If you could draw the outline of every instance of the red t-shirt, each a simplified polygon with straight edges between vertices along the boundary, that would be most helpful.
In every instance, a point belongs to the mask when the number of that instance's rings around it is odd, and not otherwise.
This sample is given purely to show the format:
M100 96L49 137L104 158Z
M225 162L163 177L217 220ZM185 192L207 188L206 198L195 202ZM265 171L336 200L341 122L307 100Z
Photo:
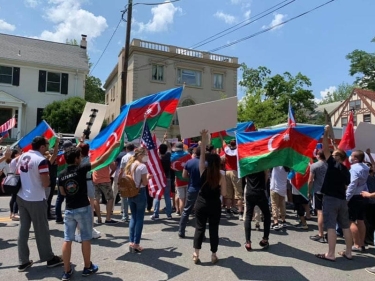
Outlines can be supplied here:
M225 146L224 149L226 161L225 162L225 170L228 171L237 171L237 148L233 150L231 149L227 146Z

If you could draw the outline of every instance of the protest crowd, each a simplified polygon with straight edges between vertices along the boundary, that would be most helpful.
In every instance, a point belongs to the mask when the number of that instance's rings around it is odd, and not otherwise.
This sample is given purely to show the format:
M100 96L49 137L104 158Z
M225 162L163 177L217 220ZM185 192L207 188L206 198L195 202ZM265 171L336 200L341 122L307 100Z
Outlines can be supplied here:
M259 246L263 251L272 246L272 232L291 226L307 231L312 214L318 217L318 234L309 237L314 241L327 244L327 252L315 254L316 258L332 263L338 255L350 261L355 257L354 253L365 252L367 244L373 244L374 238L375 175L374 170L375 163L370 150L353 150L348 158L348 148L336 144L329 126L299 126L289 115L287 127L274 130L256 130L252 122L246 123L246 129L236 131L235 137L223 132L210 132L205 128L201 128L199 141L194 143L189 140L167 141L167 133L161 142L150 133L158 124L154 117L152 125L147 119L154 107L150 107L139 127L138 133L133 135L137 142L109 137L120 128L119 137L127 132L126 122L121 122L121 114L113 123L90 142L85 141L85 134L75 143L68 140L62 142L56 134L27 135L14 147L3 151L0 162L6 164L1 172L2 190L8 193L11 188L9 206L11 220L19 221L18 244L18 271L23 272L34 264L29 258L28 240L31 224L33 225L37 247L41 261L47 263L47 267L63 266L62 280L70 280L75 270L71 260L73 241L81 243L84 266L81 276L88 276L97 272L99 267L91 258L91 240L100 238L101 233L93 226L103 223L109 225L120 223L128 225L129 253L140 254L148 249L142 247L142 233L146 211L152 211L150 219L157 222L165 213L166 219L179 218L178 238L184 239L189 217L195 216L195 230L191 254L192 262L198 265L203 241L209 237L212 264L220 263L220 220L236 218L244 224L243 250L250 251ZM53 252L49 231L49 220L64 225L64 239L61 256ZM286 207L295 209L299 224L294 225L286 220ZM256 231L263 231L263 238L256 243L251 239L252 221ZM113 208L121 202L122 221L112 219ZM337 235L345 238L345 249L336 249ZM51 203L57 186L55 214L51 214ZM106 215L102 219L100 203L106 203ZM166 202L164 211L160 210L162 198ZM365 269L375 275L375 267ZM152 103L143 100L145 108ZM123 114L131 114L131 106ZM163 99L156 95L153 101ZM48 125L45 130L52 130Z

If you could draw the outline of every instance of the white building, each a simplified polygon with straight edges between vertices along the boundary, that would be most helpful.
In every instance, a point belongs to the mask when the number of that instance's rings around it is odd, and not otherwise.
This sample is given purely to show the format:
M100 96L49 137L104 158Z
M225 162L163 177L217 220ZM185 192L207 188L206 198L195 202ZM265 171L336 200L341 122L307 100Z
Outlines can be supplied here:
M9 132L12 139L18 139L33 129L42 119L43 109L49 104L55 101L60 101L72 97L80 97L84 98L85 92L84 88L86 76L89 72L88 59L86 48L87 44L85 35L82 36L82 40L80 46L52 42L4 34L0 34L0 125L4 123L14 116L17 118L17 126Z

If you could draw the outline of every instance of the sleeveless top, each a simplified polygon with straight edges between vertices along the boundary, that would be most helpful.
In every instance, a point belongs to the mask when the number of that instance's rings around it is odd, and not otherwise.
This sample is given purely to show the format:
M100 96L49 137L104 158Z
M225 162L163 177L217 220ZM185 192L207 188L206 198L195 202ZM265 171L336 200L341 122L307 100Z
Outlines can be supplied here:
M220 191L220 186L219 184L216 188L212 188L206 181L207 175L207 170L205 170L201 176L201 184L202 184L201 188L199 192L199 197L200 197L206 201L217 202L215 201L220 201L221 192Z

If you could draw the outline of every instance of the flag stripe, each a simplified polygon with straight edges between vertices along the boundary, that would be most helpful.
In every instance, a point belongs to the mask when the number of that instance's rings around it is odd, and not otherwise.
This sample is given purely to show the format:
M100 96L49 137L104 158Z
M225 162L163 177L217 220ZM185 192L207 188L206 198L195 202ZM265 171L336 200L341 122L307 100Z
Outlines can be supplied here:
M308 165L310 161L310 158L297 152L291 147L287 147L280 150L276 150L267 154L260 155L254 156L248 156L239 160L240 170L240 177L243 177L247 175L272 168L278 166L285 166L289 167L297 172L304 174ZM239 147L238 154L241 150Z
M45 120L42 120L38 125L37 127L36 127L26 135L18 142L18 146L25 152L31 149L32 148L31 144L34 138L38 136L42 136L49 140L50 145L49 145L51 148L54 147L56 140L56 135L52 128L49 125Z
M16 119L14 118L12 118L10 119L2 125L0 127L0 133L8 131L13 128L16 124Z

